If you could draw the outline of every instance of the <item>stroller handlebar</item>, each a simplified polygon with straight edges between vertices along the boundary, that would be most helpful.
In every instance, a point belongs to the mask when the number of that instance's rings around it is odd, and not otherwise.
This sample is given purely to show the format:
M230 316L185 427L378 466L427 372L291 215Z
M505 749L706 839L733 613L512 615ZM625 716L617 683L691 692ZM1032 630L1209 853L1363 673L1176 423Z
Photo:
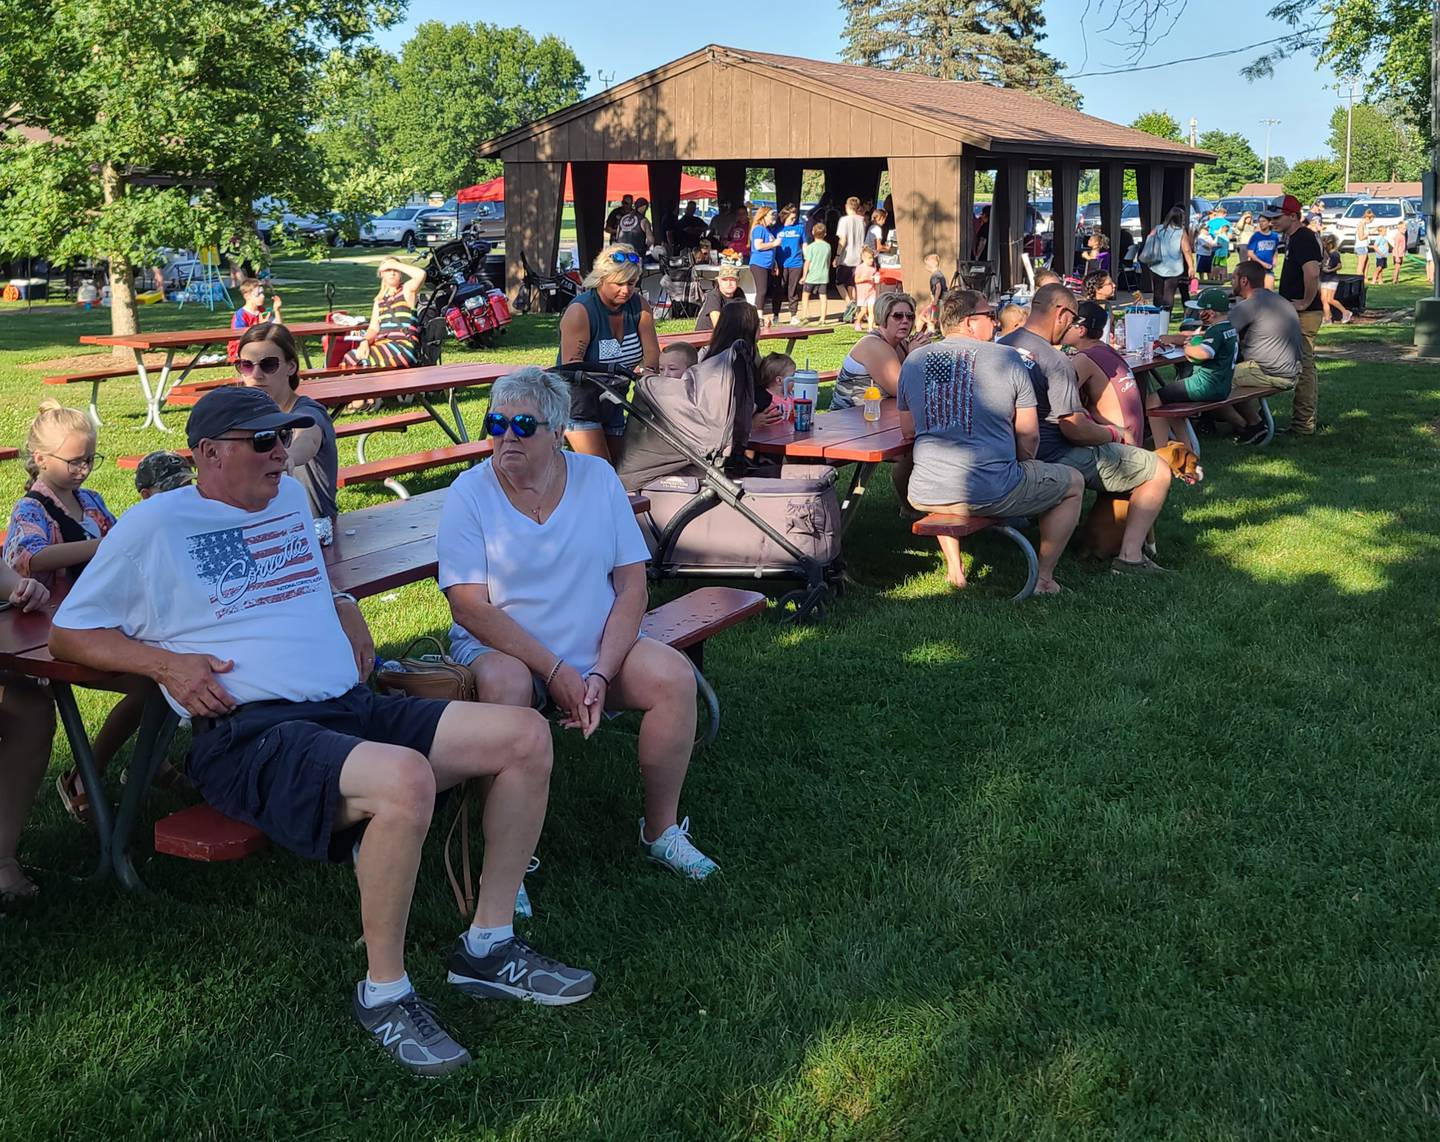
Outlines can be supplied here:
M547 371L569 377L592 375L612 376L633 381L638 379L636 373L626 366L614 363L604 364L589 362L571 362L550 367Z

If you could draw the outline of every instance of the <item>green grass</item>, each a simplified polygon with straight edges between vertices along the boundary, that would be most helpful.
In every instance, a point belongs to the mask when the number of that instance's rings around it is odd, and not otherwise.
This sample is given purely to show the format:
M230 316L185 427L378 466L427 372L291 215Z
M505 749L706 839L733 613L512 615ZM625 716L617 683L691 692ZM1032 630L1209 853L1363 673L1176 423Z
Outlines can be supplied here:
M566 1011L478 1005L444 988L442 959L458 928L433 837L410 927L411 972L478 1063L441 1085L410 1082L363 1042L348 1013L348 990L363 971L353 877L274 852L230 866L149 859L147 899L74 882L94 851L44 791L23 851L42 872L44 909L0 924L0 1136L30 1138L802 1139L1435 1138L1440 1095L1436 815L1435 586L1440 569L1435 367L1339 358L1321 362L1321 436L1255 452L1207 442L1203 485L1176 489L1158 532L1163 560L1181 573L1160 583L1117 580L1066 558L1067 599L1008 606L1019 567L1004 546L978 540L976 587L961 597L946 592L935 547L910 536L882 479L846 541L855 582L824 625L797 629L762 618L715 640L705 665L727 708L720 742L695 763L683 806L725 873L707 886L683 885L641 864L633 847L639 791L631 741L613 732L584 747L561 736L529 938L600 975L599 995ZM0 312L0 439L15 440L42 390L26 362L67 355L104 314ZM392 649L446 624L439 593L423 584L366 603L377 637ZM365 267L341 263L285 268L287 314L317 316L325 277L358 309L374 287ZM153 447L133 383L109 385L100 447L111 456ZM499 359L548 361L555 320L518 321ZM108 466L93 481L117 510L134 501L125 475ZM1372 291L1372 305L1401 309L1421 291L1417 282ZM1390 342L1383 327L1323 331L1324 340ZM834 366L850 333L815 342L815 364ZM147 327L192 325L194 312L145 311ZM345 490L342 509L380 498Z

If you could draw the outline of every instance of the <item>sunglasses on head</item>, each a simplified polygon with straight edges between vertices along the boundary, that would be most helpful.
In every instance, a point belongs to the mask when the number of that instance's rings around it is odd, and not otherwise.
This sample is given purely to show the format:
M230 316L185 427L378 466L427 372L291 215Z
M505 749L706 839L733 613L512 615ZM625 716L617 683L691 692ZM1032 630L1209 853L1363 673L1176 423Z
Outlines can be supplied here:
M283 361L282 357L270 355L264 357L257 361L241 358L237 358L235 363L237 371L241 376L249 377L258 372L267 376L273 375L281 368Z
M257 431L249 436L221 436L214 439L230 441L248 441L256 453L264 454L273 450L277 441L284 447L289 448L293 436L294 428L283 428Z
M618 264L626 264L624 263L639 264L641 261L641 256L637 253L614 252L610 256L611 261Z
M485 415L483 423L487 435L495 437L503 437L508 429L512 429L516 439L526 439L531 438L540 427L549 427L550 422L540 420L532 414L518 414L512 417L508 417L502 414L492 412Z

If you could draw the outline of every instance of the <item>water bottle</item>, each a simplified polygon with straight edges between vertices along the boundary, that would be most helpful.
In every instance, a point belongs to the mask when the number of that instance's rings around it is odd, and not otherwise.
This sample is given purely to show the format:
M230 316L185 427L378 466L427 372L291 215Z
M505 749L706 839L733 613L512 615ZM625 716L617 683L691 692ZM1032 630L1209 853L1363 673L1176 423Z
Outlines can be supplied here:
M865 421L872 423L879 421L881 414L881 402L883 398L882 392L876 385L872 384L863 393L863 416Z

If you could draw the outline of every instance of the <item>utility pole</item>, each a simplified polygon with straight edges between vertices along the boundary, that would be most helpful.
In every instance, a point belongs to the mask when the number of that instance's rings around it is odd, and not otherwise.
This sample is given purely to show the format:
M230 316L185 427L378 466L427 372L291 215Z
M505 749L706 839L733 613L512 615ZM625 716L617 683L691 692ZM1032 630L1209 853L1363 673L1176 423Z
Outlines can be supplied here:
M1432 17L1431 68L1431 121L1432 145L1431 168L1424 181L1424 207L1427 223L1427 239L1433 260L1440 252L1440 236L1436 232L1438 217L1437 199L1440 195L1440 0L1431 0ZM1414 342L1418 357L1440 357L1440 274L1436 274L1431 296L1418 300L1415 313Z
M1189 140L1189 144L1192 148L1198 146L1198 122L1196 117L1192 116L1189 122L1190 131Z
M1344 83L1336 85L1337 92L1347 97L1346 143L1345 148L1344 179L1343 188L1348 191L1351 180L1351 161L1354 100L1358 92L1358 82L1353 78L1349 78Z
M1271 131L1274 125L1280 125L1281 121L1275 118L1266 118L1259 122L1267 127L1265 151L1263 182L1269 183L1270 156L1271 152Z

